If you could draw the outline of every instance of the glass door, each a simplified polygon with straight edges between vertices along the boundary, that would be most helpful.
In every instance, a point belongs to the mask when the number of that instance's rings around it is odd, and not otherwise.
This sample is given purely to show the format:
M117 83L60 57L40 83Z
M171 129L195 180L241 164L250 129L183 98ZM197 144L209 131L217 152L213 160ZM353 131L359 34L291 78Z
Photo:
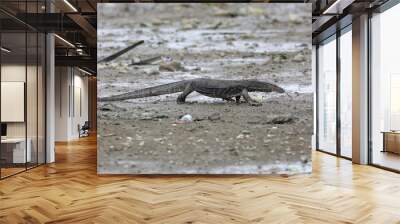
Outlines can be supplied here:
M336 79L337 75L336 70L336 34L318 46L318 52L318 108L318 148L319 150L331 153L336 154L336 84Z

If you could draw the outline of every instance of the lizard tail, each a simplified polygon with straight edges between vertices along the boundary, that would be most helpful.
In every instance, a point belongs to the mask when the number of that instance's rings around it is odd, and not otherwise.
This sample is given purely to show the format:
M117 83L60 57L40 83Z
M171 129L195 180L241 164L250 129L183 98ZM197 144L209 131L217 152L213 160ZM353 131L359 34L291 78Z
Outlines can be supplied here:
M116 95L106 97L102 97L98 98L99 103L100 102L113 101L118 101L130 99L144 98L145 97L156 96L181 92L185 89L186 85L191 81L189 80L187 81L180 81L172 83L156 86L143 89L136 90L134 91Z

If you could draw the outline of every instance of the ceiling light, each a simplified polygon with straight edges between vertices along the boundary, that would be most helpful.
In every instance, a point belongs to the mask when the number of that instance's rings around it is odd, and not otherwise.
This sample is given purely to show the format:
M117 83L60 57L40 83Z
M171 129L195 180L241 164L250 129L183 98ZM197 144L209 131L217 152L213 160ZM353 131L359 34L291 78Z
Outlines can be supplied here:
M84 73L90 76L93 75L87 71L82 69L78 67L78 71L79 70Z
M74 45L70 42L60 36L56 34L54 34L55 36L56 37L65 43L73 48L75 48L75 45Z
M10 53L12 51L6 48L2 47L0 49L5 52L8 53Z
M74 12L78 12L78 10L67 0L63 0L65 4L67 4Z

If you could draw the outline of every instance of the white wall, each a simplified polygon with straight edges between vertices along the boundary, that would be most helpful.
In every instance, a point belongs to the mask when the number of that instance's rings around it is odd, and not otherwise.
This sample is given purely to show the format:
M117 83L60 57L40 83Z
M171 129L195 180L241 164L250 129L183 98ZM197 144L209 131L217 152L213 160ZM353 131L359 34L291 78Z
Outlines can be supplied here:
M25 126L28 125L28 138L31 130L36 130L36 121L37 117L36 113L31 112L36 110L36 88L27 88L27 106L30 106L32 108L27 109L27 119L29 123L23 122L7 122L7 133L8 137L25 137ZM1 67L1 82L22 82L26 83L26 71L28 71L28 80L30 86L36 86L36 80L32 80L31 75L33 74L31 71L36 69L36 67L30 66L21 65L17 64L3 64ZM10 108L1 108L1 110L7 110ZM34 73L36 77L36 70ZM21 109L24 110L24 108Z
M24 63L24 65L12 64L3 64L1 67L1 81L5 82L10 81L12 81L25 82L26 68ZM8 122L7 125L7 133L8 137L25 137L25 122ZM1 110L7 110L7 108L1 108Z
M70 81L69 72L69 67L56 67L55 70L55 141L67 141L69 137L68 134L68 120L69 114L68 107L69 109L68 100L69 100L68 91Z
M78 125L83 125L85 121L88 121L88 78L81 72L75 68L69 67L56 67L55 98L55 141L67 141L79 138Z
M71 124L72 129L71 130L71 135L75 138L79 138L78 125L82 126L86 120L87 122L88 120L88 78L83 76L79 71L78 75L76 74L77 70L75 70L74 80L73 84L74 88L73 96L70 97L75 101L70 103L72 107L73 105L73 108L71 108L72 115Z
M18 102L6 95L11 93L2 88L2 98L9 98L14 100L9 103L20 104L20 107L5 106L2 101L2 114L9 113L20 114L20 120L11 122L5 121L7 125L7 138L23 138L27 136L29 144L28 146L31 150L32 162L36 162L37 158L39 163L44 163L45 137L45 118L44 109L45 105L44 101L45 97L44 82L44 75L41 66L31 65L25 66L25 64L5 64L7 63L1 65L2 87L7 82L20 82L20 84L24 83L25 86L18 90L18 93L13 94L23 94L20 98L23 102ZM26 100L24 95L26 89ZM24 116L26 112L26 120Z

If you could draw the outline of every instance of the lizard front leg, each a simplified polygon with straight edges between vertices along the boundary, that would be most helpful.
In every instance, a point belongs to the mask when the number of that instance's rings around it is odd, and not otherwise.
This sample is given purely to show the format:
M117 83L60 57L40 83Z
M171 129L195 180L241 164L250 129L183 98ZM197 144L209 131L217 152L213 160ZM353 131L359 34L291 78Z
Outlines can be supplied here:
M262 104L256 101L249 96L247 89L243 89L241 95L250 106L261 106Z
M185 100L188 95L193 92L193 89L190 83L185 87L185 88L183 92L178 96L177 101L178 104L182 104L185 103Z

